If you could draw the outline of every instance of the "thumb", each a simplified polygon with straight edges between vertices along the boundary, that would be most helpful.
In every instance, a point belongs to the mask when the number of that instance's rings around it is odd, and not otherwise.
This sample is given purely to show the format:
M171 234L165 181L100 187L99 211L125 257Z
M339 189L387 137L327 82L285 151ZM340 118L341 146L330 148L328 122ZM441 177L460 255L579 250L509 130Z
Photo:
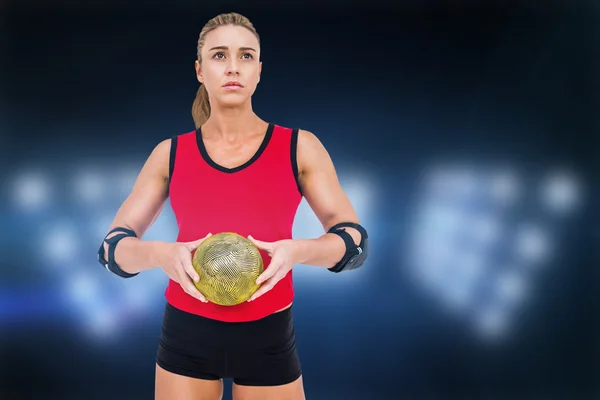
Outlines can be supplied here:
M213 235L211 234L213 233L208 233L205 237L192 242L189 242L185 243L186 247L188 248L190 252L195 250L204 240Z
M258 240L254 239L250 234L247 238L251 241L260 249L267 251L268 253L272 252L274 247L273 243L265 242Z

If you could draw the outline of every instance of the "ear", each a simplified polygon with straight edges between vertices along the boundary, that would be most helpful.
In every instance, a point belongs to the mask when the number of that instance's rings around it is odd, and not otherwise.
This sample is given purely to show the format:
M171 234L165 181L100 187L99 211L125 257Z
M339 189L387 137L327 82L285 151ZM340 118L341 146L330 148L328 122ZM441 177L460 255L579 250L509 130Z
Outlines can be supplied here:
M200 83L203 83L203 76L200 63L197 59L195 62L195 67L197 79Z

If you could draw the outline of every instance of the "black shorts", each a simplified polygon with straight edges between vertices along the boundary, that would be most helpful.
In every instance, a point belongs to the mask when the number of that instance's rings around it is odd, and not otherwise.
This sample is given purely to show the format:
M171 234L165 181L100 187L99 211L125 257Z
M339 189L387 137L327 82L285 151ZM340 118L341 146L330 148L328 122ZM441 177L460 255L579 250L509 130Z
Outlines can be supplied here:
M160 342L157 353L157 363L161 368L176 374L200 379L215 380L222 378L232 378L236 384L251 386L275 386L293 382L301 376L301 368L296 349L294 328L291 307L285 310L256 321L246 322L223 322L188 313L178 309L167 303L165 311Z

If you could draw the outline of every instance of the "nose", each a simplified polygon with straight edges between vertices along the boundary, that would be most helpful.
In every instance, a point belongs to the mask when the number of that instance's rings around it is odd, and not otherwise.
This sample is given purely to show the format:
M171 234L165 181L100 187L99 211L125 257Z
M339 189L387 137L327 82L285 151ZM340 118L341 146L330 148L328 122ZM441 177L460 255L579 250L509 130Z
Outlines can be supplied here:
M239 73L239 66L237 60L233 59L230 59L227 65L226 74L229 75L238 75Z

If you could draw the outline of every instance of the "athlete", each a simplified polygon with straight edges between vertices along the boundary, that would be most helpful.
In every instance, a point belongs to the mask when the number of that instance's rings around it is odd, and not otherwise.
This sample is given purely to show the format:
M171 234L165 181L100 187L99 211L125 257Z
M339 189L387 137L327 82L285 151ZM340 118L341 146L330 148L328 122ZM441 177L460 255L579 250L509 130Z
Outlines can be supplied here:
M263 120L254 113L251 100L261 75L259 35L248 19L236 13L218 15L205 25L199 36L195 68L200 87L191 110L197 129L165 140L158 144L147 159L130 194L119 209L98 252L99 262L114 274L128 279L148 269L161 268L170 278L165 294L166 306L156 360L155 395L156 400L222 399L224 376L233 378L232 394L235 400L305 399L302 372L296 348L292 309L293 297L292 266L302 264L325 268L335 273L356 269L364 264L367 253L367 234L340 185L330 155L314 134L303 129L291 129ZM210 235L226 231L235 232L252 240L260 250L266 268L257 281L262 285L249 300L234 306L220 306L207 301L192 282L199 279L192 265L193 253L199 244ZM162 210L168 197L180 230L175 243L141 240ZM292 223L303 196L325 228L322 236L311 239L292 239Z

